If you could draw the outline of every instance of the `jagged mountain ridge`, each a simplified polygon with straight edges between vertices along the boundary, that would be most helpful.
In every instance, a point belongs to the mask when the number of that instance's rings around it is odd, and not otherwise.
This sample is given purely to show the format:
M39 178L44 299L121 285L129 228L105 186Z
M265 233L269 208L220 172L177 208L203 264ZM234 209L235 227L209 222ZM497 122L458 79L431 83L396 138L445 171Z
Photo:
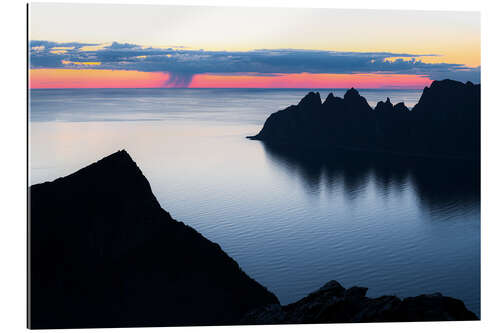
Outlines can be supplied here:
M480 85L449 80L433 81L430 87L424 88L421 98L411 111L402 103L393 105L388 98L385 102L379 102L375 109L371 108L364 97L354 88L347 90L343 98L335 97L331 92L322 104L319 93L309 92L297 105L293 105L270 115L259 133L248 138L276 144L310 148L336 148L434 156L435 157L455 157L473 159L478 159L480 152Z

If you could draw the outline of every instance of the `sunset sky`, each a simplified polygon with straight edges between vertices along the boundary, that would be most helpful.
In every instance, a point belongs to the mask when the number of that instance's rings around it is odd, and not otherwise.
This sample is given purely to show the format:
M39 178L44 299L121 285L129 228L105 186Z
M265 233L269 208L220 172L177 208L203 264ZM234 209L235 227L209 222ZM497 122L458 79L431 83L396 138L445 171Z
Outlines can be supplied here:
M431 80L448 78L480 83L480 18L477 12L384 11L362 10L199 7L127 5L43 4L30 4L30 88L100 88L179 87L202 88L214 87L311 88L421 88L430 84Z

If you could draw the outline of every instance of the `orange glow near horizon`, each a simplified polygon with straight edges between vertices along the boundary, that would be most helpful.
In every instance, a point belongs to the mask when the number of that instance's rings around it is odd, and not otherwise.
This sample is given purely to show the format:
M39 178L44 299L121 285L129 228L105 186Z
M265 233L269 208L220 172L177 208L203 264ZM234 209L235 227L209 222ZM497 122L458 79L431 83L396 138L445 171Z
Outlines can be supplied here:
M81 88L151 88L162 87L169 78L168 73L156 72L147 72L116 70L88 69L30 69L30 88L34 89Z
M237 74L226 75L214 74L198 74L194 76L188 88L331 88L348 88L352 87L361 88L422 88L429 85L432 81L428 77L415 75L399 74L366 73L354 74L324 74L299 73L295 74L271 74L267 75ZM166 88L169 77L169 73L92 69L30 69L30 89L57 88Z

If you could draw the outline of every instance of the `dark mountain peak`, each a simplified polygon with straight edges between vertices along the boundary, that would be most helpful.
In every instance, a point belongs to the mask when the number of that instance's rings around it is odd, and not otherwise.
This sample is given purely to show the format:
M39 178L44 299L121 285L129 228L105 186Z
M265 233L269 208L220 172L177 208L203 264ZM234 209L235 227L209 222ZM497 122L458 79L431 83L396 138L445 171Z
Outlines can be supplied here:
M336 105L343 104L344 100L342 98L333 96L333 93L329 93L327 97L323 103L324 106L331 106Z
M425 87L423 93L419 102L431 96L436 99L444 100L446 99L463 100L469 98L479 99L480 91L480 84L475 84L469 81L465 83L460 82L455 80L445 79L446 80L433 81L429 88Z
M359 98L360 96L359 92L355 89L353 88L349 88L344 95L344 99Z
M319 92L310 92L299 102L298 106L301 107L308 107L306 108L313 107L317 107L321 105L321 98Z
M394 111L394 109L393 105L390 100L388 96L385 102L379 101L376 106L375 109L375 111L380 112L387 112Z
M350 113L355 114L359 116L366 112L373 111L372 109L364 97L360 95L356 89L352 88L347 90L344 96L344 101L346 106Z
M116 152L111 154L96 162L97 163L101 163L105 161L113 161L126 164L130 164L135 166L135 163L131 157L125 149L121 149L123 150L119 150Z
M245 274L235 261L224 252L220 246L208 240L192 228L175 220L159 204L152 192L148 182L136 164L125 150L120 150L66 177L30 187L30 217L31 328L69 328L227 324L236 324L244 313L256 307L279 302L276 296Z
M145 207L161 207L154 196L149 183L137 165L128 153L124 150L120 150L99 160L65 177L59 178L51 182L33 185L31 189L37 189L41 186L40 192L49 190L61 193L65 192L70 193L76 198L83 199L91 193L95 197L91 198L98 206L113 203L117 200L121 200L128 203L130 209L145 209ZM42 186L46 184L54 184L51 187Z
M477 86L472 83L472 82L468 81L467 83L462 83L462 82L449 79L446 79L442 80L437 80L433 81L430 87L431 90L439 89L440 91L445 90L457 90L462 89L466 87L470 87Z
M80 170L84 170L90 168L101 167L108 164L116 165L114 166L120 165L120 166L132 169L138 169L136 164L126 150L122 149L103 158L99 160Z
M335 97L331 91L327 96L327 97L324 102L325 103L333 100Z
M127 177L138 176L143 177L143 174L126 150L120 150L99 160L87 166L68 176L69 177L83 176L106 177L114 178L118 177L129 176Z
M462 112L470 112L470 110L477 110L477 114L470 113L479 120L480 94L480 85L469 82L465 83L448 79L445 80L433 81L430 87L426 87L423 92L419 101L412 110L416 112L436 113L437 112L449 114L456 114Z
M400 102L394 105L394 111L399 112L405 112L409 111L408 107L405 106L404 102Z
M347 90L345 94L344 95L344 100L349 111L356 114L361 114L365 112L372 111L372 109L369 105L366 99L367 98L362 97L356 89L352 88L348 90Z
M377 103L377 104L374 110L378 112L379 111L383 110L383 109L385 105L385 103L381 101L380 101L378 102Z

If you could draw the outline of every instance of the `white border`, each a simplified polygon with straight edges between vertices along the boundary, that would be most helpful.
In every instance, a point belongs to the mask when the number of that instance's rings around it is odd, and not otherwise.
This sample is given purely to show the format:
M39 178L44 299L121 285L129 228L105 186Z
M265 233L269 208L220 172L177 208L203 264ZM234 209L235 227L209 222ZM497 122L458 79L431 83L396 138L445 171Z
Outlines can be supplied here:
M114 332L166 331L175 332L250 332L256 331L289 332L303 332L307 331L328 332L332 330L343 332L394 332L449 331L468 332L480 330L500 332L498 322L500 270L496 254L500 253L498 244L499 216L497 209L500 165L498 155L500 116L499 82L500 75L498 66L500 19L498 1L485 1L421 0L417 2L412 1L382 0L377 1L361 0L338 1L318 0L299 1L285 0L259 0L157 1L145 0L95 1L57 1L52 2L161 4L272 7L295 7L373 9L466 10L481 11L482 49L482 187L482 293L482 322L450 323L416 323L333 325L314 325L178 328L124 329L113 329ZM0 78L1 90L0 146L1 150L0 231L0 330L4 332L24 332L26 324L26 89L26 9L24 0L2 1L1 18L1 49L2 69ZM78 332L91 332L94 330L78 330Z

